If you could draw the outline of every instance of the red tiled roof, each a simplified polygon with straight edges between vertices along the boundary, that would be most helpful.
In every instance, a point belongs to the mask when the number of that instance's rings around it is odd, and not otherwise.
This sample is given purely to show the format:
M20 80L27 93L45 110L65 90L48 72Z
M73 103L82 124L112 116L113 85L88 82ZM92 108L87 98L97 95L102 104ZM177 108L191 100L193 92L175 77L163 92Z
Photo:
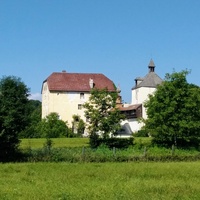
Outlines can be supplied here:
M103 74L85 73L69 73L63 72L59 73L55 72L56 73L52 73L44 82L46 82L47 80L48 87L50 91L84 91L82 92L90 91L91 89L89 84L89 80L92 79L93 79L94 84L94 88L101 89L107 88L109 92L110 91L115 91L115 87L113 82Z

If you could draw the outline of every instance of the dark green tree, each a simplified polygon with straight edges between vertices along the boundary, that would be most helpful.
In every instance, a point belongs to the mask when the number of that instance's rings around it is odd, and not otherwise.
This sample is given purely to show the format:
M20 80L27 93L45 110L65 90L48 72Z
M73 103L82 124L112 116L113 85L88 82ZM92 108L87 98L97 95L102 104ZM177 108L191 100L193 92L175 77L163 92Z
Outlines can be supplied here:
M146 103L145 106L147 110L148 119L145 122L145 128L153 137L153 143L164 146L168 146L175 145L179 147L198 146L200 134L200 88L193 84L188 83L186 77L190 71L185 70L181 72L174 72L171 74L166 74L165 79L161 85L157 88L156 92L152 95L150 95L149 99Z
M39 135L37 127L41 120L41 102L37 100L29 100L27 107L27 112L29 113L28 118L29 122L25 129L20 134L20 138L36 138L40 137L40 133Z
M42 119L42 121L38 124L37 129L38 129L37 132L39 133L41 137L46 138L52 138L67 137L68 131L69 131L68 127L64 121L59 119L59 115L56 113L50 113L46 118Z
M6 160L13 159L18 150L19 141L18 136L21 131L25 128L28 122L28 113L26 107L28 103L29 90L25 84L21 81L21 79L13 76L9 76L7 77L3 77L0 81L0 160Z
M87 128L89 131L90 136L92 136L96 137L99 133L101 134L103 138L108 138L110 133L111 134L115 134L121 127L120 122L124 117L116 106L116 102L118 95L117 91L115 92L111 92L106 89L99 90L97 89L93 89L89 98L89 101L84 104L85 111L85 115L89 122L87 125Z

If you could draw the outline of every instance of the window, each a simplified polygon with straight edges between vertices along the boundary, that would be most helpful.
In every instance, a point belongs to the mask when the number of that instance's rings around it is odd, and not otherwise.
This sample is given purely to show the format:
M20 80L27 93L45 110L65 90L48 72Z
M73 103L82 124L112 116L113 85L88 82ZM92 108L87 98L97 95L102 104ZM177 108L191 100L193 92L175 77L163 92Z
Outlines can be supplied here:
M138 89L136 89L136 100L138 100Z
M84 93L80 93L80 99L84 99Z
M78 110L81 110L82 108L82 104L78 104Z

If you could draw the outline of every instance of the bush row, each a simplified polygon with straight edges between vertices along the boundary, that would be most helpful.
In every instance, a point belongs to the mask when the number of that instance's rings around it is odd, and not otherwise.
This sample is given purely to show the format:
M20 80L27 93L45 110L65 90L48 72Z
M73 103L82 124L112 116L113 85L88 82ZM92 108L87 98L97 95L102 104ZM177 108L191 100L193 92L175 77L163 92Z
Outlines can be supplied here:
M68 162L72 163L81 162L124 162L143 161L141 162L158 161L166 162L173 161L195 161L200 160L200 153L196 151L195 152L187 151L189 152L183 151L178 151L174 153L167 149L164 153L157 152L152 149L151 151L145 149L139 149L129 148L125 150L121 150L116 148L110 149L105 146L101 146L101 147L96 149L92 149L88 147L78 148L80 147L74 148L49 148L45 147L41 149L26 149L24 152L24 157L20 161L37 162Z
M114 147L120 149L124 149L128 148L128 147L133 145L134 138L133 137L127 138L99 138L99 136L95 134L96 135L91 135L90 138L90 147L94 148L98 148L99 146L104 145L108 147L108 148L112 148Z

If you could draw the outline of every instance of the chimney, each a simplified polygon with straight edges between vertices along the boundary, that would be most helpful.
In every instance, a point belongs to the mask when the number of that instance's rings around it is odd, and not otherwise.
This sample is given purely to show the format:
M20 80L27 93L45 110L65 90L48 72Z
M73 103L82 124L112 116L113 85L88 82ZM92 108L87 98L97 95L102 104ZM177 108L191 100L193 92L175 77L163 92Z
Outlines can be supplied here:
M66 73L66 70L62 70L62 73Z
M135 86L137 86L137 79L135 79Z
M93 79L90 78L89 81L89 85L91 89L94 87L94 83Z

